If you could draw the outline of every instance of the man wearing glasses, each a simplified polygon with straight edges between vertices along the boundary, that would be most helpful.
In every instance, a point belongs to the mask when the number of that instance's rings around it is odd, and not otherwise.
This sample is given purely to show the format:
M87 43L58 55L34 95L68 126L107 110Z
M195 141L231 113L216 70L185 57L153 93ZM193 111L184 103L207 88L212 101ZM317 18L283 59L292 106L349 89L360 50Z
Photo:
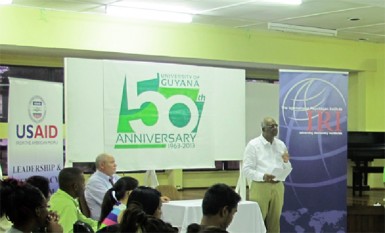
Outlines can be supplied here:
M261 123L262 131L262 135L251 140L247 145L244 152L243 171L246 177L252 182L249 192L249 199L258 203L265 221L267 232L280 232L280 218L282 210L284 197L284 186L283 182L285 178L277 177L272 174L274 169L278 169L290 171L292 167L289 158L287 147L282 141L276 138L278 131L278 125L272 117L265 117Z

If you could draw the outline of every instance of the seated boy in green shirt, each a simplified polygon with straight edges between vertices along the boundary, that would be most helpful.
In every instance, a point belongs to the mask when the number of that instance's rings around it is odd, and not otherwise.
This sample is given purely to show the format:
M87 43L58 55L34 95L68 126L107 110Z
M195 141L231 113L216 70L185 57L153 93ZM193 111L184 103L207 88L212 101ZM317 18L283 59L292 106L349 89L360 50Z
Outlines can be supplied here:
M95 232L97 229L97 221L94 220L83 215L84 214L80 211L79 204L77 198L83 195L85 184L85 180L83 174L81 170L77 168L65 168L60 171L59 176L59 188L51 197L49 202L51 210L56 211L60 218L59 222L63 228L64 233L73 233L73 224L79 220L88 224L92 227Z

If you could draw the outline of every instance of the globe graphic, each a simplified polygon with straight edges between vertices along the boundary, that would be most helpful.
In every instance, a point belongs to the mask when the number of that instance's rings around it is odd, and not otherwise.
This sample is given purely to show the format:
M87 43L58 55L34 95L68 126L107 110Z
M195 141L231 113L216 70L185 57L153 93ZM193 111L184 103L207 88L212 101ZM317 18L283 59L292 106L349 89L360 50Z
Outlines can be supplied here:
M334 74L313 73L307 74L293 73L287 76L287 82L280 85L280 121L279 136L286 144L290 153L293 170L285 183L285 202L281 222L283 226L283 231L298 232L344 232L346 217L346 189L347 131L347 101L345 97L347 90L347 83L345 77L335 80Z

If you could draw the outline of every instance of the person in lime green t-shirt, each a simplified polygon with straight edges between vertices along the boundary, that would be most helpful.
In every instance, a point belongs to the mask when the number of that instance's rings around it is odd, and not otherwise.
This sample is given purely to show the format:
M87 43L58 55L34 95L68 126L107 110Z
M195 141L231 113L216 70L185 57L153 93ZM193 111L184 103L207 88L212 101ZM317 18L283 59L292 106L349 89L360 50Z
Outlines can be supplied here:
M51 210L56 211L60 218L59 222L63 228L64 233L73 233L73 224L79 220L90 225L95 232L97 229L97 221L87 217L80 211L79 204L77 199L83 194L85 185L85 180L83 174L81 170L77 168L72 168L68 167L61 170L59 174L59 188L51 197L49 202Z

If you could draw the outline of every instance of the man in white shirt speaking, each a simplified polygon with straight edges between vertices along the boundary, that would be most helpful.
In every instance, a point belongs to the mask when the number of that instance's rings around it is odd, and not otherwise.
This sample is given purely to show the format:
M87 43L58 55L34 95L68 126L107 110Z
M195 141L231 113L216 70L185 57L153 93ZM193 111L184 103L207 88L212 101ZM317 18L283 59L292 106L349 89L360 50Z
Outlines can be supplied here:
M284 186L283 181L290 172L292 168L289 158L287 147L282 141L276 138L278 131L278 125L272 117L265 117L261 123L262 131L262 135L251 140L247 145L244 152L243 169L244 175L252 182L249 192L249 199L258 203L265 221L267 232L280 232L280 218L282 210L284 198Z

